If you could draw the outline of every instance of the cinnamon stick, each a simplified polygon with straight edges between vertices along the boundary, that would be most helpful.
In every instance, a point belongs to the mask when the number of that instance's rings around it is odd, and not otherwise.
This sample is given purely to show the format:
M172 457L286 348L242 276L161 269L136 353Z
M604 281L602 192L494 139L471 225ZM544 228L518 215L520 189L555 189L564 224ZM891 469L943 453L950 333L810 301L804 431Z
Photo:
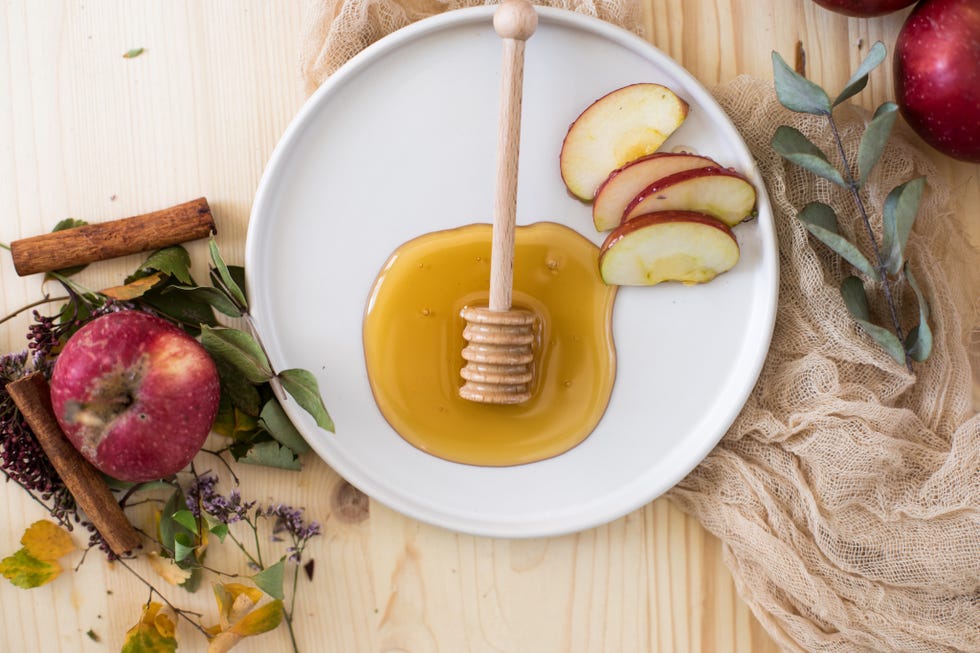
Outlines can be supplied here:
M207 200L202 197L176 206L128 218L82 226L18 240L11 243L11 253L16 273L22 276L105 260L129 254L154 250L208 236L216 230Z
M42 373L37 372L7 384L6 389L35 435L53 466L79 505L114 553L120 556L137 548L141 543L140 537L127 518L99 472L82 456L66 438L57 421L52 408L48 383Z

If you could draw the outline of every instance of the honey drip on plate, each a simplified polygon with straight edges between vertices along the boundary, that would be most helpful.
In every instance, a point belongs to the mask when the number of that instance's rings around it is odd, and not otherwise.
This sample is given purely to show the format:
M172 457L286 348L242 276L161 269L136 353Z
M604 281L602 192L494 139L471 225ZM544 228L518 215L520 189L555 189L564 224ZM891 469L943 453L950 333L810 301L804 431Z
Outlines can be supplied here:
M572 229L553 223L544 222L516 228L513 305L536 313L534 378L529 401L518 405L494 405L469 402L460 398L464 319L458 314L464 306L485 305L488 299L491 226L479 224L427 234L405 243L391 255L378 277L370 295L363 328L367 372L377 406L394 430L412 445L435 456L465 464L499 466L525 464L559 455L580 443L596 428L607 406L615 377L615 352L610 323L616 288L602 283L597 270L598 248Z

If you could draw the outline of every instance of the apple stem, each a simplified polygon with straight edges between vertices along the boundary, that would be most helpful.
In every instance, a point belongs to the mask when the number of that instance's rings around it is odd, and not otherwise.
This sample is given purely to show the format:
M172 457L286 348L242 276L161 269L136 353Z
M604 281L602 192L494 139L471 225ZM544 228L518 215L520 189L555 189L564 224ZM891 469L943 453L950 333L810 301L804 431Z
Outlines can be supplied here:
M911 358L908 350L905 346L905 338L892 292L885 262L876 237L872 228L867 211L859 191L860 186L851 172L851 165L846 156L841 135L832 115L828 114L827 118L835 139L840 156L842 160L848 188L853 196L861 217L875 257L876 268L881 279L883 293L887 304L896 336L903 345L906 366L909 372L913 371Z

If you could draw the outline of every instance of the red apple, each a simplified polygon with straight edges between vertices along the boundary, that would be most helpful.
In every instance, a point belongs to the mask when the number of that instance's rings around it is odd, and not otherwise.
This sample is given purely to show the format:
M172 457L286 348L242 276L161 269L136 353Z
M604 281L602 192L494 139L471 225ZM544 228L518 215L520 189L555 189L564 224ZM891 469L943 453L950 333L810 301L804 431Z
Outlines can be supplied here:
M600 250L599 259L600 274L604 282L610 285L648 286L667 281L678 281L688 285L704 283L731 269L739 260L740 252L736 237L728 226L716 218L693 211L664 211L642 215L623 223L608 235Z
M674 210L685 210L701 212L715 217L729 226L734 226L751 215L756 205L757 196L754 186L742 175L730 168L704 167L679 172L657 180L641 191L626 207L622 220L626 222L640 215L657 211Z
M56 418L70 441L97 469L114 478L131 482L153 480L175 473L187 465L200 449L209 433L218 409L220 387L216 365L202 346L185 332L163 319L143 312L128 310L106 314L85 325L68 340L56 361L50 382L52 403Z
M926 0L918 5L905 22L897 39L894 52L894 83L897 103L905 120L920 137L934 148L953 158L980 163L980 0Z
M585 201L593 200L597 188L613 171L631 161L655 152L685 120L690 106L667 87L653 83L636 83L613 91L595 101L578 116L567 131L559 157L560 172L565 185L572 194Z
M815 3L831 11L853 17L870 17L884 15L912 5L917 0L814 0Z
M662 153L658 152L631 162L611 172L605 181L596 190L593 206L593 219L596 230L603 231L613 229L621 223L626 208L635 197L651 184L670 175L687 170L705 167L720 167L718 163L709 158L686 153Z

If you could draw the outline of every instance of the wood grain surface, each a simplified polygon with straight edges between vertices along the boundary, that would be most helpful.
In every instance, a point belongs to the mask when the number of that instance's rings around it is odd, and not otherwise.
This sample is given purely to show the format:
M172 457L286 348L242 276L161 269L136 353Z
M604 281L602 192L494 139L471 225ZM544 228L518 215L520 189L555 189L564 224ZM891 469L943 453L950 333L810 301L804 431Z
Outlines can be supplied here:
M242 262L250 204L263 168L278 139L304 99L297 58L303 15L301 3L269 0L184 0L108 1L7 0L0 4L0 242L45 233L66 216L101 221L149 212L201 196L207 196L219 226L218 240L227 261ZM317 562L312 583L303 580L296 610L296 632L302 651L516 652L775 651L776 647L739 596L723 560L723 545L663 498L608 525L565 537L507 541L461 535L415 522L363 497L320 461L309 455L301 475L239 465L242 485L254 498L298 504L326 527L308 551ZM771 50L791 55L802 42L808 75L831 88L840 88L877 38L891 46L907 11L876 19L849 19L824 11L808 0L642 0L646 37L687 68L708 87L743 74L771 78ZM66 558L68 572L51 584L28 592L0 581L0 651L85 652L116 650L149 596L145 587L122 566L108 564L92 551L75 572L81 553ZM47 513L9 483L0 489L0 557L13 553L26 526ZM971 238L980 243L978 168L934 156L954 191ZM3 314L42 297L41 277L17 277L7 253L0 252L0 308ZM142 258L133 256L87 269L80 278L89 287L111 287ZM292 650L285 629L242 643L236 650L269 653ZM25 315L0 325L0 351L21 350L29 318ZM166 595L182 606L214 616L213 598L206 587L193 596L173 587ZM870 108L891 97L890 76L884 68L876 72L860 101ZM177 630L181 651L205 651L204 639L184 622ZM225 570L247 571L225 547L214 547L208 563ZM206 271L206 247L192 247L193 271ZM121 54L141 46L144 54L128 60ZM215 459L203 457L199 469L217 466ZM76 530L75 542L84 546L86 537Z

